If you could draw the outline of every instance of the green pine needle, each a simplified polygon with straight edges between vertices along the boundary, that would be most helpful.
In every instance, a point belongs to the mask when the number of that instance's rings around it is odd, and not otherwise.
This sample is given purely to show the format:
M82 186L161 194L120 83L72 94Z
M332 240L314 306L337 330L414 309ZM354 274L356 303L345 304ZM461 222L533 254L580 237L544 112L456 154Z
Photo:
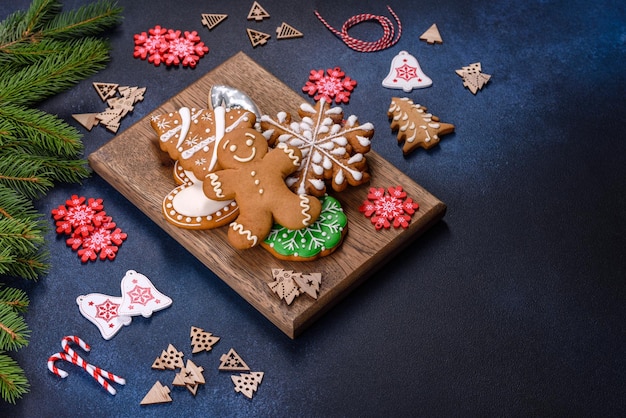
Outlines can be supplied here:
M0 23L0 277L8 276L35 280L49 270L49 255L45 247L44 235L48 228L48 221L35 210L32 200L41 196L58 182L78 182L90 174L86 161L82 158L84 149L79 132L60 118L32 108L43 100L63 91L103 69L109 58L110 47L107 41L99 37L121 22L122 9L110 0L98 0L74 10L64 11L58 0L33 0L28 10L15 12ZM4 287L0 283L0 396L7 402L14 403L30 389L24 370L4 351L20 349L29 343L30 332L22 315L27 310L29 301L23 291Z
M13 404L25 394L29 392L29 383L23 370L16 361L2 351L0 351L0 394L4 400Z

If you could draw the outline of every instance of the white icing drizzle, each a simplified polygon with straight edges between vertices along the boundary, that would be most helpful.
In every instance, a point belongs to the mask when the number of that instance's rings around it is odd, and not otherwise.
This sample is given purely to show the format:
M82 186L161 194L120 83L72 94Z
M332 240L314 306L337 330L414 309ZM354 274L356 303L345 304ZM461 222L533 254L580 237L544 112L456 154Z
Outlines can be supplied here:
M252 242L252 246L256 246L258 241L258 238L254 235L253 235L251 231L247 230L244 229L243 225L236 222L232 222L230 225L231 228L240 235L241 235L245 236L247 240Z
M181 130L176 148L179 148L182 144L188 133L191 121L191 114L190 109L186 107L179 108L179 114L181 118Z
M304 226L309 226L312 218L309 212L311 208L310 205L308 196L305 194L301 194L299 195L300 201L300 206L302 209L301 214L303 215L303 219L302 222Z
M210 183L217 197L224 197L223 190L222 192L221 186L222 186L218 176L214 173L210 173L208 176L210 179Z

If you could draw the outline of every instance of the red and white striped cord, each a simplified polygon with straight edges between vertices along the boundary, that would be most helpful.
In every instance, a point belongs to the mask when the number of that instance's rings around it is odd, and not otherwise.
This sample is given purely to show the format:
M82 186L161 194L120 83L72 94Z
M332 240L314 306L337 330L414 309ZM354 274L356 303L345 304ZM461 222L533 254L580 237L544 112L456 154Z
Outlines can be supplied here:
M341 39L348 47L359 52L373 52L385 49L390 47L397 43L402 33L402 27L400 19L391 8L389 5L387 7L390 13L394 18L398 24L397 35L395 30L394 23L386 16L370 14L361 14L353 16L344 23L340 32L333 27L321 16L317 10L314 12L318 19L333 33ZM383 30L383 35L378 41L366 41L354 38L348 34L348 30L355 25L367 20L376 20L381 26Z
M55 365L55 361L59 360L63 360L79 366L85 370L105 388L110 394L115 395L117 391L109 383L108 379L120 384L126 384L125 379L116 375L91 364L82 359L68 344L73 341L86 351L90 351L90 346L80 338L75 336L67 336L63 338L61 343L64 350L49 357L48 362L48 369L53 373L63 378L67 377L68 373L60 369Z

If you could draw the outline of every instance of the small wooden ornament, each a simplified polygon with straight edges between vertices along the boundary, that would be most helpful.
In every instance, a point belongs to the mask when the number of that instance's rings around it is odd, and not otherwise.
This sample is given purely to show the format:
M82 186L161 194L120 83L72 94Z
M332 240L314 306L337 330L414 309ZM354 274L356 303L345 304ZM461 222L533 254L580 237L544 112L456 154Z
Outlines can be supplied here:
M72 114L72 117L84 127L89 131L96 125L99 124L99 120L97 118L97 113L87 113L83 114Z
M205 384L205 379L203 373L204 369L200 366L197 366L192 360L188 359L186 364L185 369L194 383L199 384Z
M278 40L285 39L289 39L303 37L303 33L286 23L282 22L281 26L277 27L276 31Z
M463 85L469 89L474 95L491 79L491 75L486 74L482 73L482 67L480 61L461 68L455 71L463 80Z
M297 284L302 292L305 293L314 299L317 299L320 288L321 282L321 273L313 273L309 274L303 274L294 276L294 280Z
M202 14L202 24L208 28L210 31L220 23L225 20L228 16L227 14Z
M163 386L158 380L145 396L140 403L141 405L145 405L163 403L172 402L172 399L169 394L170 390L167 386Z
M197 327L192 326L190 334L192 350L192 355L201 351L211 351L213 346L220 340L220 337L214 336L210 332L206 332L202 329Z
M223 371L248 371L250 370L248 366L235 351L232 347L228 352L220 357L221 364L219 365L218 370Z
M153 369L160 370L164 370L166 369L165 362L159 357L157 357L153 363L151 367Z
M251 399L257 390L259 385L262 381L264 374L263 372L252 372L254 373L241 374L238 376L231 376L232 381L235 386L235 392L241 393L245 396Z
M136 86L134 87L125 86L118 89L121 96L127 99L131 99L130 100L133 105L139 101L143 101L146 88L144 87L140 88Z
M253 20L260 21L264 19L265 18L269 18L270 16L268 12L256 1L255 0L251 8L247 17L248 20Z
M421 35L419 39L425 41L430 44L439 43L437 44L442 44L443 42L436 24L433 24L430 28Z
M266 33L247 28L247 34L250 41L253 47L266 44L267 42L271 37L272 36Z
M94 82L93 85L96 90L102 101L106 101L108 98L113 97L116 93L117 89L119 85L114 83L110 83Z
M164 367L170 370L173 370L177 368L184 368L183 360L184 354L176 349L172 344L169 344L166 352L165 349L161 354L160 358L163 363Z
M284 300L289 305L293 302L296 297L300 295L300 292L298 286L294 280L295 276L301 275L301 273L295 273L291 270L277 269L272 269L272 274L274 281L267 284L270 288L279 298Z

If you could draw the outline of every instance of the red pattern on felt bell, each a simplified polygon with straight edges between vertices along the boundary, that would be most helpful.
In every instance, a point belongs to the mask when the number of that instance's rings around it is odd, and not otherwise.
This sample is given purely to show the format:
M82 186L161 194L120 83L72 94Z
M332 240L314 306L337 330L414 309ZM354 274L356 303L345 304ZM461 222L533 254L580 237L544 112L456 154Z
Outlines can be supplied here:
M432 80L424 74L416 58L406 51L401 51L393 58L387 77L383 80L382 85L387 88L396 89L401 89L408 93L415 88L424 88L432 85Z

